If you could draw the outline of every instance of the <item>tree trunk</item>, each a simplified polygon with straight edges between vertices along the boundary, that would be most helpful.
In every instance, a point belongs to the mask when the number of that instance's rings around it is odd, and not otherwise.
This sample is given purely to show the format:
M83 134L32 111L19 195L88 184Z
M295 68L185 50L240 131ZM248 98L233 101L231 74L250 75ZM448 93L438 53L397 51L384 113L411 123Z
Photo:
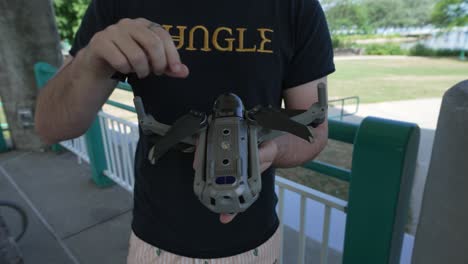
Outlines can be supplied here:
M47 0L0 0L0 94L4 109L10 129L13 143L17 149L30 150L42 149L43 145L34 131L33 124L27 125L27 113L22 120L20 114L30 111L33 118L38 90L35 81L33 67L36 62L43 61L56 66L61 64L62 56L60 50L60 44L51 1Z

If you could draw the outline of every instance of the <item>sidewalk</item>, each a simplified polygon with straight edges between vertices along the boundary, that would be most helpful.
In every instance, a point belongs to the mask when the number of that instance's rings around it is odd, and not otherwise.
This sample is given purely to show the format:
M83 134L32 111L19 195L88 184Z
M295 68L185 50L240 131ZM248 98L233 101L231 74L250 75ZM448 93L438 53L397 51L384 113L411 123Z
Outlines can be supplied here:
M29 226L25 235L18 245L23 255L25 263L43 264L110 263L114 264L125 263L128 247L130 228L132 200L129 193L117 186L105 189L99 189L90 181L90 172L87 164L79 165L75 156L70 153L57 154L48 153L11 152L0 155L0 199L14 201L26 209L29 219ZM9 226L13 230L18 230L17 226ZM8 224L15 223L9 220Z

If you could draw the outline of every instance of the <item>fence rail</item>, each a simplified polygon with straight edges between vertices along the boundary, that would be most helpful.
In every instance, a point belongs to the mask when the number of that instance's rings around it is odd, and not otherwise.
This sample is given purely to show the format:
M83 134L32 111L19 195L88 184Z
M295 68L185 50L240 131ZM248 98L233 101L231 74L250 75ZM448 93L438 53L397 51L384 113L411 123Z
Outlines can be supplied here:
M134 173L133 169L134 165L134 154L136 150L136 146L138 139L138 128L136 124L127 121L102 112L100 112L99 115L102 137L104 144L104 150L108 168L103 173L121 186L130 192L133 192L134 182Z
M5 132L9 131L9 127L7 122L5 113L3 108L3 104L0 100L0 153L3 152L8 151L9 147L9 145L7 142Z
M359 109L360 102L360 98L357 96L350 96L352 97L347 97L343 98L330 100L328 101L329 109L329 119L336 119L342 121L344 117L353 115L357 113ZM352 107L349 106L351 103Z
M84 136L82 136L77 138L61 142L60 145L71 152L77 155L79 161L80 163L82 159L83 160L88 163L90 163L89 156L87 150Z

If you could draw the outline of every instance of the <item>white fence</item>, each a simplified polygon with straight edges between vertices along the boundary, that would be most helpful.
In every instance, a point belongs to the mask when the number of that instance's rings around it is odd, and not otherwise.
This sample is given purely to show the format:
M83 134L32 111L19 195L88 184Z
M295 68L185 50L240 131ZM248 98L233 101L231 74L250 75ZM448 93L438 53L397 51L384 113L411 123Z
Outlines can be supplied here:
M99 115L99 119L101 127L101 133L103 138L104 148L107 164L107 170L103 173L121 186L130 192L133 192L134 182L134 173L133 169L134 165L134 156L139 135L138 134L138 126L135 124L119 118L110 115L100 111Z
M430 48L435 49L441 49L460 50L465 49L463 50L468 50L468 26L463 28L456 28L450 31L446 32L436 32L432 33L430 38L421 41L420 43Z
M84 136L82 136L77 138L61 142L60 145L72 152L76 154L78 158L78 160L81 164L81 159L89 163L89 158L87 150Z

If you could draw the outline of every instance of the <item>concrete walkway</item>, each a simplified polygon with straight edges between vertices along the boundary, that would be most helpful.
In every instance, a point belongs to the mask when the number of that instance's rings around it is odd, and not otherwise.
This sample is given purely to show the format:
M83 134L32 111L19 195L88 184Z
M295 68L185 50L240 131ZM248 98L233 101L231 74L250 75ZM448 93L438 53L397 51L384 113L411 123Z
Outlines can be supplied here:
M125 263L128 247L128 239L130 232L130 228L132 201L129 193L117 186L105 189L99 189L90 180L90 172L87 164L79 165L75 156L69 152L58 155L53 153L37 153L11 152L0 155L0 200L9 200L17 203L26 209L30 222L29 227L25 235L18 245L22 253L26 264L33 263L43 264L110 263L114 264ZM12 220L12 213L2 210L2 214L6 219L12 231L19 231L18 221Z

